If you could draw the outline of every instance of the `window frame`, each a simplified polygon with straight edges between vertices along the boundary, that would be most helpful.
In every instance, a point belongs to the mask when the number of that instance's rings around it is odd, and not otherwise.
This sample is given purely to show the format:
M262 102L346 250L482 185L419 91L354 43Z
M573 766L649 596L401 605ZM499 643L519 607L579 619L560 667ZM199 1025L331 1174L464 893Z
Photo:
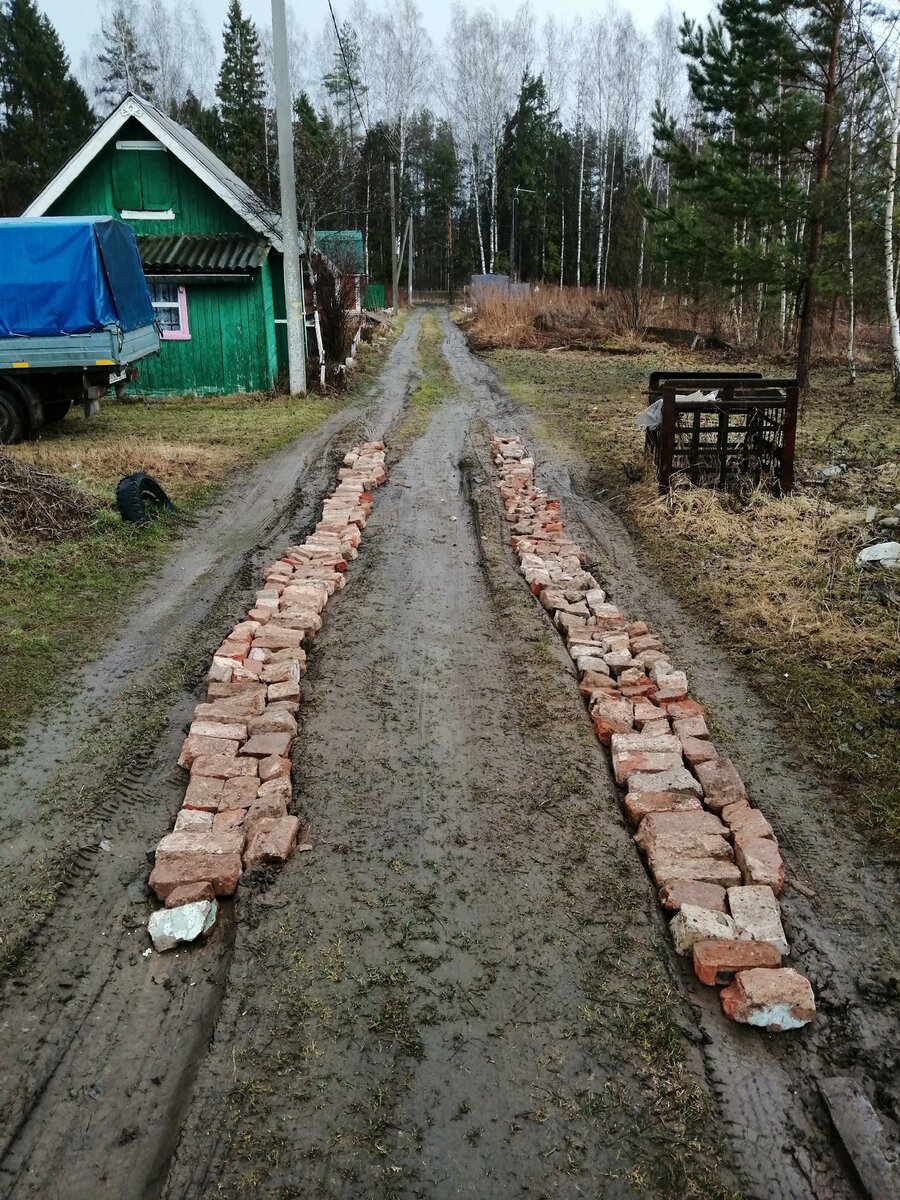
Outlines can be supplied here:
M152 306L155 312L160 309L177 309L179 314L179 326L178 330L160 329L161 340L168 341L184 341L191 340L191 334L189 325L186 292L185 286L177 281L167 277L148 277L148 284L176 287L176 301L154 301L152 287L150 297Z

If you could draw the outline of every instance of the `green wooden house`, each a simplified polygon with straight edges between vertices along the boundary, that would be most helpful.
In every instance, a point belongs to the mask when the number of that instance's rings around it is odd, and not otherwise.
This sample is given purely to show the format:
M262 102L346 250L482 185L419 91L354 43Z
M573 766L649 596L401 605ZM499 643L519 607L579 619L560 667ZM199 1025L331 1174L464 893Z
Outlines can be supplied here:
M250 188L190 132L139 97L128 95L26 210L25 216L108 215L124 219L135 232L151 295L164 334L159 357L144 360L134 391L149 395L212 394L271 390L286 373L286 331L280 217L269 210Z

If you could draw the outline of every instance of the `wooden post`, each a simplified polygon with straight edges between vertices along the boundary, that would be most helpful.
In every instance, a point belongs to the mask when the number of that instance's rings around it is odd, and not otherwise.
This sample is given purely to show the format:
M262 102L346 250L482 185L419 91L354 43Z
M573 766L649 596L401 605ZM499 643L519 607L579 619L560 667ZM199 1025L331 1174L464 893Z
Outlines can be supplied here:
M662 424L660 430L660 453L658 477L660 494L664 494L668 491L671 477L673 452L674 450L676 389L674 384L667 384L664 388L662 414Z
M786 397L782 444L779 477L780 488L783 495L787 495L792 491L794 480L794 464L799 388L797 384L790 384L786 389Z

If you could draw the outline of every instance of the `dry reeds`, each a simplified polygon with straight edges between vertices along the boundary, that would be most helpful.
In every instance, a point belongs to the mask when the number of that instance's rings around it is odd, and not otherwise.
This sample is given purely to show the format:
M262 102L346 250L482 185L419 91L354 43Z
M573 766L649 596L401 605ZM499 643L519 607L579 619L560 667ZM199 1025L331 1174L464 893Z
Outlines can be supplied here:
M56 474L39 470L5 456L0 456L0 543L14 549L81 538L91 532L99 512L104 506L100 500L84 492Z

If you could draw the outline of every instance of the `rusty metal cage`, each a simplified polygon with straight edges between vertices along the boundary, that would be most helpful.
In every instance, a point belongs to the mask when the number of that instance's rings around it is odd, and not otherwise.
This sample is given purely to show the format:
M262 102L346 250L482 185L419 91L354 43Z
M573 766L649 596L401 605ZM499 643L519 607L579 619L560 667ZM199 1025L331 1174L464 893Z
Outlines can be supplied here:
M743 483L767 483L783 495L791 491L794 480L794 453L799 390L796 380L765 379L757 373L682 373L654 372L650 379L650 403L662 399L662 424L647 432L647 447L654 460L660 491L664 494L674 481L687 480L692 484L727 489ZM686 398L697 391L717 394L713 401Z

